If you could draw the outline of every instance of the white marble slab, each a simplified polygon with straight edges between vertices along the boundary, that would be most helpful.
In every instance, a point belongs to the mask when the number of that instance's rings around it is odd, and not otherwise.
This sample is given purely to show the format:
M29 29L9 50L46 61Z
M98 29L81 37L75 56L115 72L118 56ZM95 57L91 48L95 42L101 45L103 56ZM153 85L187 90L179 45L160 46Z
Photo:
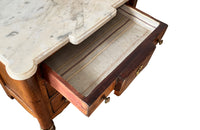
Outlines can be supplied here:
M74 44L79 44L107 22L116 15L116 8L123 4L128 0L0 0L0 61L6 65L6 69L8 73L13 79L20 80L28 79L35 73L37 69L37 65L49 56L67 43L70 42Z

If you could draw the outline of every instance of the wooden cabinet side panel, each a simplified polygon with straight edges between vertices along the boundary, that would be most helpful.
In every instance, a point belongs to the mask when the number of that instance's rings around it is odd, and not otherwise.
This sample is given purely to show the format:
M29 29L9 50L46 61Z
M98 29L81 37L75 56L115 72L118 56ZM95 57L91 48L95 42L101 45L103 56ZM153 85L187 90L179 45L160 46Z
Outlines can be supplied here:
M46 105L40 89L40 87L38 83L37 78L38 77L34 76L29 79L21 81L10 78L5 69L5 67L0 61L0 74L5 83L6 89L12 97L13 96L27 111L31 114L38 119L39 122L42 129L47 129L54 125L52 119L51 121L50 113L49 113L47 105Z

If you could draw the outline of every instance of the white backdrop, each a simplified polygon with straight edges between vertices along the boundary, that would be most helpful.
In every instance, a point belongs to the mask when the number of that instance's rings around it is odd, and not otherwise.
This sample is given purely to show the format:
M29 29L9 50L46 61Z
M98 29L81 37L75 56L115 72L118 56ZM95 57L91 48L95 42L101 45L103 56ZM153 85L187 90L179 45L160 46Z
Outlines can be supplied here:
M200 32L200 9L198 0L192 0L188 1L184 0L138 0L137 8L168 24L169 27L163 39L164 43L162 46L158 46L149 64L146 68L134 81L122 96L118 97L113 94L110 95L112 101L108 104L103 104L94 112L90 118L87 118L72 105L70 105L58 116L53 120L58 130L77 130L81 129L86 130L107 130L111 129L120 130L200 130L200 57L200 48L199 44ZM39 125L36 119L34 118L27 112L14 100L10 100L6 95L0 86L0 130L39 130Z

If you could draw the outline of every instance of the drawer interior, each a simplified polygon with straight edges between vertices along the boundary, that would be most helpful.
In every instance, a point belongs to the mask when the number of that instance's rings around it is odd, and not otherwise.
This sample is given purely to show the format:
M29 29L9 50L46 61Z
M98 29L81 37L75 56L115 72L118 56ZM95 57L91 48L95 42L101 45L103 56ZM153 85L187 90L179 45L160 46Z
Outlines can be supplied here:
M55 77L59 77L63 85L62 89L56 87L57 90L63 94L70 102L75 105L80 104L84 106L78 107L80 109L88 109L89 112L90 105L87 98L95 98L90 96L95 91L99 91L103 85L101 87L100 85L117 67L121 65L126 58L152 33L159 25L159 22L145 15L139 11L125 5L118 9L118 13L114 18L92 35L80 44L78 45L68 44L51 56L44 61L45 66L44 69L48 67L53 72ZM50 78L49 71L46 71L46 77ZM66 91L71 91L67 94L64 94ZM72 99L73 95L77 100ZM86 104L87 108L83 105ZM66 88L67 90L63 92Z

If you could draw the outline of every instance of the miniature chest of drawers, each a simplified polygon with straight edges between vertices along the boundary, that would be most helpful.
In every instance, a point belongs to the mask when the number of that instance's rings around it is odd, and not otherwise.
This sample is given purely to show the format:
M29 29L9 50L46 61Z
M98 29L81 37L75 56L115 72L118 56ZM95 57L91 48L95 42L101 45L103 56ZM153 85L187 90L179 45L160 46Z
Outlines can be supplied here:
M17 0L0 1L0 82L6 93L11 99L15 99L31 114L38 119L41 129L46 130L55 130L53 119L59 114L71 103L79 109L85 116L90 116L103 101L109 102L109 94L113 91L118 97L122 94L137 75L144 69L151 57L158 43L162 44L162 38L167 28L166 24L135 8L137 0L91 0L85 1L65 0L43 1L39 0L22 2Z

